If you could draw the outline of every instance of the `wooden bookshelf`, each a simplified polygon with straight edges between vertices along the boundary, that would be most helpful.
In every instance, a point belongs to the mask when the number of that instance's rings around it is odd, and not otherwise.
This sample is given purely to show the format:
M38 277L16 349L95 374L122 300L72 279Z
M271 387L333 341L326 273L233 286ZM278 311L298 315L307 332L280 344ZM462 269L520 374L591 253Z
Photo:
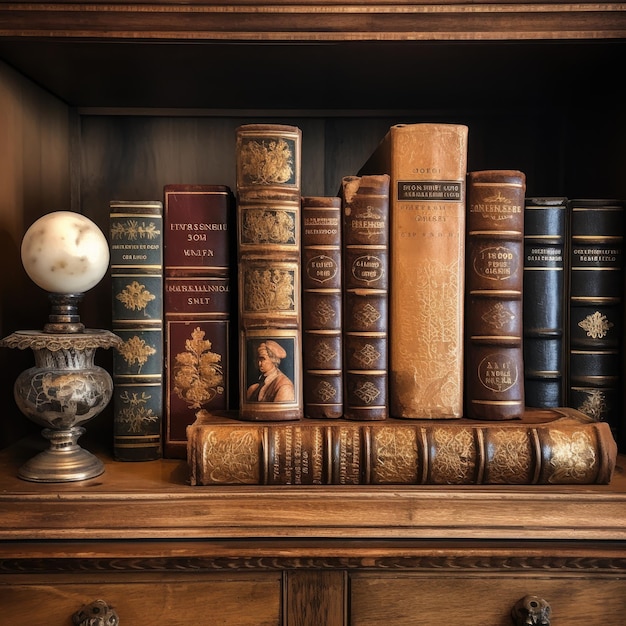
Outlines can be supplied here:
M620 73L626 47L626 3L544 3L311 1L260 3L238 0L231 2L12 2L0 4L0 279L0 334L42 326L48 311L46 296L23 273L18 249L26 228L45 212L68 209L83 212L106 231L111 198L160 199L165 183L234 184L235 127L250 121L295 124L303 130L303 195L336 195L342 177L356 172L392 123L446 120L469 125L469 169L514 168L527 173L528 194L625 198L626 82ZM12 398L13 381L30 363L30 354L0 349L0 534L0 605L8 623L65 626L82 606L100 597L113 605L123 625L227 623L236 625L347 626L486 623L492 626L510 626L512 605L532 594L550 603L553 624L619 625L626 613L626 460L620 456L614 481L609 486L485 488L196 488L188 486L184 461L127 464L110 461L111 415L107 410L86 427L107 467L103 476L81 484L40 485L16 479L17 467L41 445L38 430L19 413ZM81 304L81 318L91 328L110 328L110 284L106 278Z

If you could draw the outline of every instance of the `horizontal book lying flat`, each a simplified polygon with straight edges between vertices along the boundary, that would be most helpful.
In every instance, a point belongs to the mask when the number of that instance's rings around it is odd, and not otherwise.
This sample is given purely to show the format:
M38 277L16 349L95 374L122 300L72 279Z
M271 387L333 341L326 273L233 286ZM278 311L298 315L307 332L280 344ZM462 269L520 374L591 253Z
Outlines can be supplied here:
M357 422L341 419L332 421L307 419L295 422L253 423L236 419L236 413L211 414L204 410L198 412L196 422L187 428L190 481L193 486L218 485L496 485L512 484L523 485L605 484L610 482L616 464L617 446L607 423L594 421L575 409L558 408L554 409L527 409L521 419L502 422L481 421L462 418L455 420L409 420L391 419L381 422Z

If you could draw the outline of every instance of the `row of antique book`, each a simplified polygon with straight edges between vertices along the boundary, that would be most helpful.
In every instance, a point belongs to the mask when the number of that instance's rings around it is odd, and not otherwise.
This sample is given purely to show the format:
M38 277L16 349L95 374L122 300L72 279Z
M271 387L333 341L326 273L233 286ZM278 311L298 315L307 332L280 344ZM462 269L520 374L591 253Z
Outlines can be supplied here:
M358 175L343 177L337 197L301 196L300 130L285 125L246 125L237 129L237 196L223 185L166 185L162 201L111 201L111 275L113 287L113 329L124 341L114 360L114 452L120 460L139 460L165 456L204 458L188 449L187 429L200 411L235 410L238 421L275 423L302 419L370 422L400 418L450 423L468 418L490 422L526 418L525 406L556 407L568 404L617 429L620 412L623 203L525 197L525 174L511 170L467 171L468 127L450 124L394 125ZM350 432L364 436L360 426Z

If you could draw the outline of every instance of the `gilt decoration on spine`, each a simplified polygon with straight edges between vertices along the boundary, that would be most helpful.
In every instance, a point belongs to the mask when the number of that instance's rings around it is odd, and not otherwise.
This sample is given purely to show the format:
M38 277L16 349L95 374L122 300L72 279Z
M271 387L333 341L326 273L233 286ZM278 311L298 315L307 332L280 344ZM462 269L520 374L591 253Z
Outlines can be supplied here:
M466 344L466 416L485 420L503 420L521 417L524 410L523 325L522 308L525 174L514 170L488 170L469 173L468 178Z
M113 450L116 460L127 461L154 460L162 456L163 393L163 206L161 201L114 201L110 202L110 235L112 299L112 329L123 341L113 356L114 408Z
M388 416L388 311L389 289L389 174L375 175L347 176L342 179L343 228L344 306L344 378L345 396L344 417L353 420L385 420Z
M528 409L520 419L496 422L463 418L456 420L410 420L390 418L382 421L361 421L308 419L292 422L251 423L199 411L197 421L188 428L190 481L192 485L417 485L523 485L606 484L610 481L616 465L617 447L608 424L595 422L575 409L558 408L544 410Z
M237 233L239 270L238 290L239 298L239 347L240 369L239 414L243 420L292 420L303 418L301 307L301 205L300 176L301 132L297 127L274 124L252 124L239 127L236 133Z
M302 299L304 408L306 418L340 418L343 414L343 383L342 292L341 239L341 201L340 197L308 196L302 198Z
M193 422L198 409L225 410L234 407L233 393L236 388L235 361L232 356L236 350L232 337L233 299L231 289L235 277L233 220L234 206L231 190L223 185L168 184L164 188L165 218L165 257L164 304L166 355L166 387L165 454L169 457L184 457L186 450L186 426Z
M567 404L583 412L598 421L608 421L615 435L623 442L626 435L626 421L623 416L624 350L623 332L624 324L624 249L625 208L624 202L614 199L591 198L570 200L569 304L568 309Z
M413 419L454 419L462 417L463 385L463 326L465 239L465 198L468 127L456 124L417 123L393 125L358 174L390 174L390 212L389 361L389 411L391 416Z

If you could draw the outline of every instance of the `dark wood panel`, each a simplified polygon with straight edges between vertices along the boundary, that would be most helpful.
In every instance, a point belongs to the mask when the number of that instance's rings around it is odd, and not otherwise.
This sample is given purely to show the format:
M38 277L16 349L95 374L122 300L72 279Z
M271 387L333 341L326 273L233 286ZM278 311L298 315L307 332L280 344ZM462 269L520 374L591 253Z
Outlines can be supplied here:
M347 625L346 604L347 593L346 582L346 573L341 571L327 571L301 570L301 571L285 571L285 626L343 626Z
M320 42L196 42L185 40L167 42L0 38L0 57L69 104L81 107L141 107L227 109L275 109L448 110L506 107L511 110L537 105L537 100L561 102L574 86L598 97L618 97L626 88L624 81L606 80L598 68L615 66L615 59L624 57L626 40L548 42L488 42L472 41L438 42L352 41Z
M23 234L32 222L47 212L70 209L70 122L67 106L0 61L0 266L4 268L0 275L0 336L4 336L18 328L41 328L47 320L47 294L31 282L22 268L20 250ZM0 445L13 441L29 432L33 432L32 424L18 413L13 399L13 383L18 373L32 365L32 353L1 349L0 357L0 404L3 408L3 417L0 421Z

